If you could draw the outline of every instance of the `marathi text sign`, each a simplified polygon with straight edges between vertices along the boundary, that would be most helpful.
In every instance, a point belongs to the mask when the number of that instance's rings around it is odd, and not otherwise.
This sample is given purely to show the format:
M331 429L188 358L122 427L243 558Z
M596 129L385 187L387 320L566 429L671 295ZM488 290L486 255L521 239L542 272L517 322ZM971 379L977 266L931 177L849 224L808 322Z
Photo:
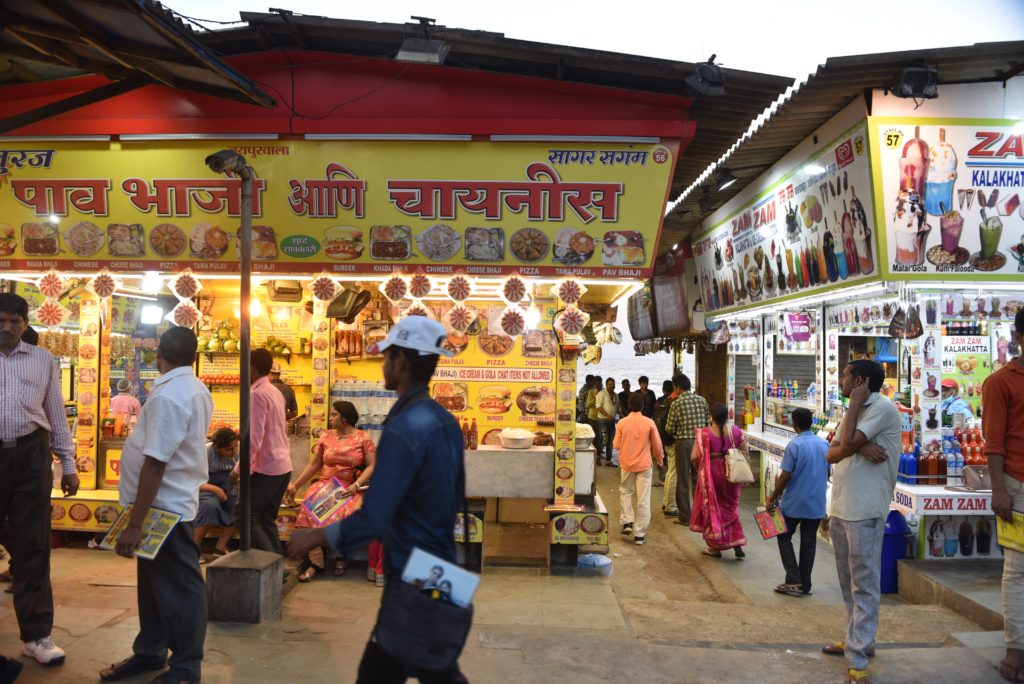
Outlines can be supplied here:
M650 275L675 151L659 144L560 145L556 148L540 143L331 141L289 141L258 146L234 145L254 165L253 206L254 271L267 272L383 273L414 266L439 275L461 269L476 275L498 275L518 269L522 274L636 278ZM241 212L241 181L210 173L198 160L231 141L203 144L174 142L30 143L0 147L0 268L43 270L49 268L177 271L188 266L200 272L230 272L238 270L237 236Z

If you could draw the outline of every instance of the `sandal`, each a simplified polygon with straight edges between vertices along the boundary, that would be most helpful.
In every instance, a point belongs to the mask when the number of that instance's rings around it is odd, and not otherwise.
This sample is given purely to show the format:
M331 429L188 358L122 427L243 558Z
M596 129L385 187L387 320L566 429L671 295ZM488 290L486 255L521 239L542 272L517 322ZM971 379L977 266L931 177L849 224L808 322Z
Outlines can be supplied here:
M848 684L871 684L872 681L867 670L861 670L850 668L848 671Z
M100 671L100 679L104 681L115 681L132 677L141 673L164 668L167 660L159 658L150 658L133 655Z
M793 596L801 595L803 593L801 584L788 584L784 583L775 587L774 591L778 593ZM829 649L832 645L824 647Z
M702 554L708 556L717 558L721 558L722 554L720 552L714 551L706 548L702 550Z
M307 559L298 567L299 574L297 578L298 582L307 583L311 581L316 577L322 574L325 570L325 568L317 566Z
M1024 669L1017 669L1009 665L1007 665L1005 659L996 666L997 670L1002 677L1008 681L1013 682L1024 682Z
M845 655L845 642L841 641L837 641L822 647L821 652L827 655L837 656L841 657ZM866 654L869 657L875 657L875 647L871 647L867 649Z
M344 560L340 559L335 559L333 567L333 575L336 577L340 577L344 575L346 571L346 565Z

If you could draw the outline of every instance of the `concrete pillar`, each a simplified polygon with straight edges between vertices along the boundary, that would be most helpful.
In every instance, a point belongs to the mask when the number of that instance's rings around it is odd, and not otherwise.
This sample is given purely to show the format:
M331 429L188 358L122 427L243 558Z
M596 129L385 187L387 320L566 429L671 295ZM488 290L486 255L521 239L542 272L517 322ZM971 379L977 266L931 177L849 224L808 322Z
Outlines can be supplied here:
M260 550L233 552L212 562L207 566L206 585L209 622L219 622L258 623L269 620L279 620L281 616L283 557L277 554Z

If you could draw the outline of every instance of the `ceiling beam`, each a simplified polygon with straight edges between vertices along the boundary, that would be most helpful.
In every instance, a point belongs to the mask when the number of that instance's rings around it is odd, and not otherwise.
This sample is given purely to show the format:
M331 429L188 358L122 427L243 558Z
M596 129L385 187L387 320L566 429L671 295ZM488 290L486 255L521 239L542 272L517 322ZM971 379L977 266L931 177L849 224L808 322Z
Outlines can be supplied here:
M148 79L137 77L138 78L115 81L95 89L74 95L40 107L0 120L0 134L4 134L42 120L46 119L126 93L148 84Z

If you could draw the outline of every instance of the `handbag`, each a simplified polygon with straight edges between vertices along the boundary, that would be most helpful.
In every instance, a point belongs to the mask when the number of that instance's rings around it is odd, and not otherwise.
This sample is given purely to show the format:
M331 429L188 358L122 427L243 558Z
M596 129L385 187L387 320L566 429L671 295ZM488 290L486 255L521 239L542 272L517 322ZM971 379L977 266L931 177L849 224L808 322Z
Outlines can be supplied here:
M754 482L754 477L749 464L741 451L734 446L733 441L732 425L727 422L724 432L728 433L730 447L725 455L726 475L727 481L734 484L749 484Z
M473 606L462 607L431 598L409 583L397 578L386 583L373 638L384 653L417 670L436 672L446 670L457 660L463 649L472 624ZM465 465L459 473L458 491L463 495L463 520L469 519L465 503ZM465 563L470 560L469 534L463 536Z

